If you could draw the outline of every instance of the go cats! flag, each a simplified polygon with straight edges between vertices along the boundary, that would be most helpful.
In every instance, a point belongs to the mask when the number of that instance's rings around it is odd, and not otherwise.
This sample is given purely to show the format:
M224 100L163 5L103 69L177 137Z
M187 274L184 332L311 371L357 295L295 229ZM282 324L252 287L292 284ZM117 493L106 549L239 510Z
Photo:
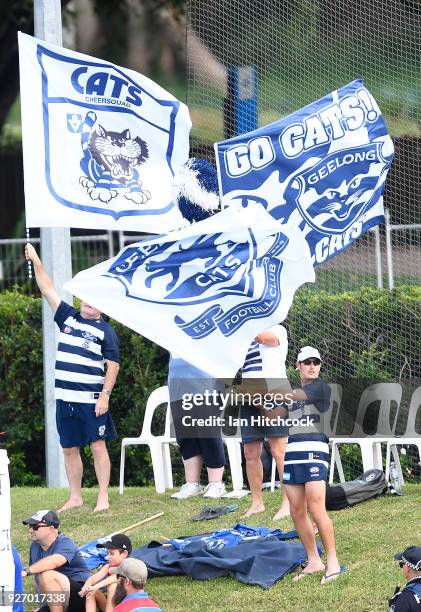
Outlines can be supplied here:
M314 282L315 275L306 241L299 228L281 225L261 207L242 209L241 205L235 205L211 217L183 229L136 243L125 248L114 258L81 272L65 285L65 289L134 330L181 357L212 376L232 377L242 365L251 341L257 334L286 317L296 289L305 282Z
M264 206L274 218L300 227L306 237L315 266L340 253L371 227L384 220L382 197L387 172L392 162L394 149L379 107L361 80L356 80L296 112L278 121L249 133L215 144L222 203L226 207L239 200L245 206L253 206L257 202Z
M184 225L181 214L172 201L173 177L188 158L190 120L187 107L151 80L131 70L38 40L19 32L21 100L27 226L58 226L128 230L161 233Z

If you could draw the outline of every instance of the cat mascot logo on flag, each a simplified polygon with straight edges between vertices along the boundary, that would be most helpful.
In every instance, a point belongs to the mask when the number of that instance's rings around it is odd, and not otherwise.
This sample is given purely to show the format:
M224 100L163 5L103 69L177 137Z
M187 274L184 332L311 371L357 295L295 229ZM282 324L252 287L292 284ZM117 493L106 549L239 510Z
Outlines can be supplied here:
M353 225L372 204L373 198L378 198L379 177L389 168L389 162L382 156L380 143L374 143L333 153L325 157L315 165L294 177L286 189L284 198L288 202L294 200L303 217L312 228L327 234L341 234Z

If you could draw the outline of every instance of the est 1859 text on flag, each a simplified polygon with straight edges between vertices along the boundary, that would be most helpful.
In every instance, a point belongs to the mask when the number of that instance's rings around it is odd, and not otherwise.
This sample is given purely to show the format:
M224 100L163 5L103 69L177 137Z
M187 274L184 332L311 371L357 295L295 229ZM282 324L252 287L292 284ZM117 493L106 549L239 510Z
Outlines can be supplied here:
M386 175L393 158L393 144L379 108L362 81L357 80L278 121L249 133L215 144L222 202L225 207L239 200L245 205L262 204L274 218L299 226L305 235L309 245L314 265L318 265L344 250L370 228L384 220L382 197Z
M230 377L241 367L251 341L256 335L286 317L296 289L305 282L314 282L314 272L307 243L299 228L280 224L259 205L253 209L235 205L201 222L167 235L145 240L131 245L121 251L116 257L77 274L74 279L65 285L65 289L148 338L213 376Z
M27 226L53 226L136 230L153 233L165 232L183 225L182 217L172 201L172 186L174 174L188 159L190 120L187 107L151 80L131 70L38 40L19 32L20 80Z

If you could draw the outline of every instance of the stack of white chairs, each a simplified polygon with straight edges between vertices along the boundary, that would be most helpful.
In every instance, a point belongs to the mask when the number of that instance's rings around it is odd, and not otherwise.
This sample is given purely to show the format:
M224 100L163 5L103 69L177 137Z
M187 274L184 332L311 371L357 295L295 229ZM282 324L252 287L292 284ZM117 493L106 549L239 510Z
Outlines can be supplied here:
M370 386L363 391L358 405L357 414L352 433L350 437L335 437L331 438L332 448L329 482L333 482L334 469L337 465L340 481L344 482L343 471L338 447L342 444L357 444L360 449L364 472L373 468L383 469L382 453L381 444L394 440L397 420L402 394L402 386L398 383L378 383ZM364 419L369 408L378 400L380 404L375 435L366 435L363 429ZM396 412L391 425L391 413L393 404L396 404Z
M392 455L397 468L398 476L401 486L403 486L404 482L400 461L399 453L397 449L398 445L413 445L417 447L419 459L421 462L421 427L417 433L416 428L416 424L418 412L421 410L421 387L418 387L413 393L409 406L407 422L405 431L402 437L392 439L387 441L386 456L386 462L385 475L387 480L389 479L391 459Z

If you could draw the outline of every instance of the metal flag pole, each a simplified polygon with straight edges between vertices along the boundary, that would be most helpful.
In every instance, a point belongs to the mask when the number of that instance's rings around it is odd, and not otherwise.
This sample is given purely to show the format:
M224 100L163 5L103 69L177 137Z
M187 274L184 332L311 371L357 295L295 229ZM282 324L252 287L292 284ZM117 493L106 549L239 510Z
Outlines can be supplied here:
M55 416L54 377L55 357L58 334L53 318L53 313L44 298L43 303L43 343L44 365L44 396L45 418L46 472L47 486L52 487L67 487L67 482L64 466L63 455L56 429ZM41 254L43 263L57 290L67 302L72 303L72 295L62 293L62 285L72 277L71 260L70 228L41 228ZM34 0L34 9L35 36L47 42L62 45L62 28L60 0Z

